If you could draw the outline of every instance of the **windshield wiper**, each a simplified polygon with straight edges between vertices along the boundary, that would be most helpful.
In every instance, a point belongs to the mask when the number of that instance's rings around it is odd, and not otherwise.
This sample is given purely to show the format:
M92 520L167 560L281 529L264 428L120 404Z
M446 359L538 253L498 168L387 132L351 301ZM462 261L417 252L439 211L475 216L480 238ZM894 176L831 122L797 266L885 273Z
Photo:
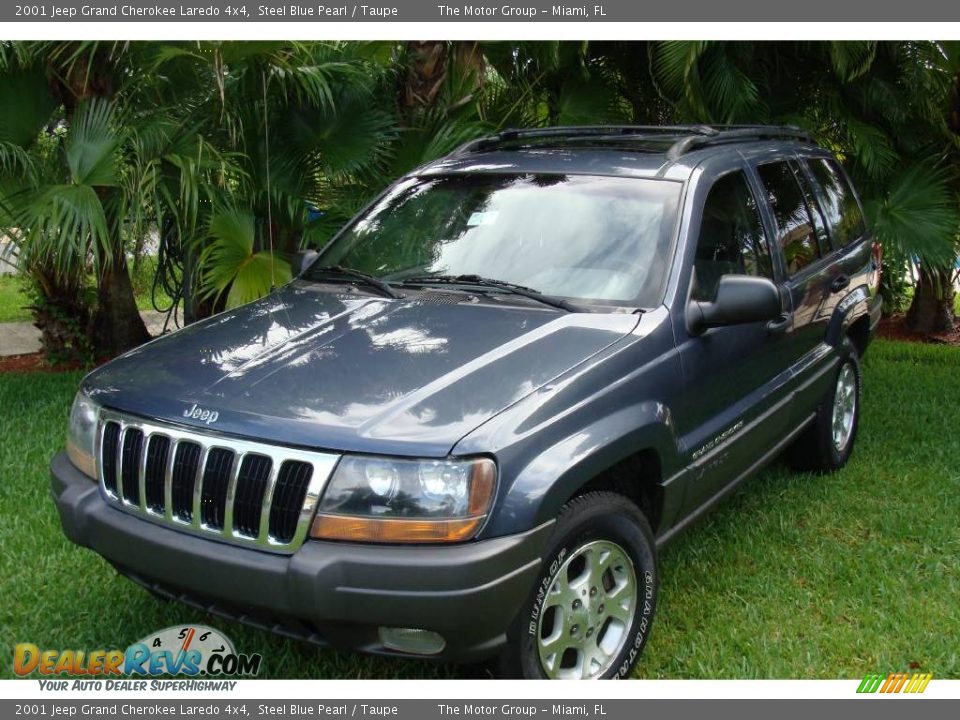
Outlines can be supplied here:
M361 271L337 265L318 268L310 271L310 276L313 278L318 275L327 275L347 281L356 281L361 284L374 288L383 296L395 299L399 299L403 297L391 288L387 282Z
M549 306L571 312L588 312L585 308L580 307L564 299L545 294L528 287L508 282L484 277L474 274L450 275L437 274L406 278L402 279L401 284L424 285L435 283L442 284L458 284L491 288L528 298Z

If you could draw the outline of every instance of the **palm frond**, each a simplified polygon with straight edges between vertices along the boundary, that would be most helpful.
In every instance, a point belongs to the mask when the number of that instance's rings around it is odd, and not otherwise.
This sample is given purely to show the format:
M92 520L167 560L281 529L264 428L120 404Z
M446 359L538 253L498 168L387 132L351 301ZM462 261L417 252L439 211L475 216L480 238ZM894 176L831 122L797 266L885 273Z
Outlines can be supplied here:
M262 297L270 292L275 286L289 281L292 276L289 263L268 251L255 249L256 231L255 219L249 211L229 207L221 209L212 216L210 223L210 243L201 255L201 291L205 297L219 297L226 293L226 307L232 308Z
M921 162L913 165L897 175L891 182L888 189L881 197L867 203L865 209L877 237L904 256L908 256L934 267L951 267L956 256L960 222L956 199L951 188L952 175L945 169L930 162Z
M830 60L834 71L841 80L849 82L858 78L868 72L876 55L877 43L873 41L832 41L828 43Z
M115 107L109 100L94 99L82 103L78 108L65 144L65 153L71 179L77 185L84 185L94 187L111 187L119 184L119 166L120 160L118 152L122 139L119 129L114 124Z

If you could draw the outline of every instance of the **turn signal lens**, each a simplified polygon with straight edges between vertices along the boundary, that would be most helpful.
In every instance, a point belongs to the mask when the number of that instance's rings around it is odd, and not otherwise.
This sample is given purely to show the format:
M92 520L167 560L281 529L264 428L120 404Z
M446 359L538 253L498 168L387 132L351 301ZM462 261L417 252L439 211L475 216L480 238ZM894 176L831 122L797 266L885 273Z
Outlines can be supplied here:
M378 519L331 515L317 515L313 522L311 534L316 538L382 543L422 543L455 542L471 539L484 517L461 520L424 520Z

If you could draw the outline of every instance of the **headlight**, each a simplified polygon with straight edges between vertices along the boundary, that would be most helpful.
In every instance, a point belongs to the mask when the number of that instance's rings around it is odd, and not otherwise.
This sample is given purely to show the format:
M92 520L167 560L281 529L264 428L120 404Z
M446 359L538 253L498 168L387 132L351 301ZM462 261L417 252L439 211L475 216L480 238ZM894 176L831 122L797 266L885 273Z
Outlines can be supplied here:
M67 454L73 464L85 474L96 479L96 471L94 459L96 433L98 413L98 406L81 390L76 394L70 413L67 440Z
M411 460L356 456L345 456L340 462L324 494L311 529L313 538L386 543L423 543L464 541L476 534L489 510L496 486L496 465L488 458L456 460Z

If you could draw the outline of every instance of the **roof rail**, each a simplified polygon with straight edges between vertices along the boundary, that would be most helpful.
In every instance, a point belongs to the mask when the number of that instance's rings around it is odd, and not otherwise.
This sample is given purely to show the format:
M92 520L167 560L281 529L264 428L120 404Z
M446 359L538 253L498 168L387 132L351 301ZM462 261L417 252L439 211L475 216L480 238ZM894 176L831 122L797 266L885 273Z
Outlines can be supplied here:
M540 128L511 128L467 142L455 150L451 155L458 155L484 151L493 149L500 145L515 141L547 139L579 139L610 140L627 137L635 139L652 139L685 136L692 134L706 136L715 134L719 131L714 127L706 125L667 125L655 126L633 125L585 125L581 126L556 126Z
M769 139L788 139L808 141L812 141L812 136L807 132L796 126L780 126L743 125L739 126L726 126L711 135L702 135L692 134L677 140L670 148L667 153L668 160L675 160L687 153L706 146L735 142L744 142Z
M454 156L491 150L507 143L542 140L607 142L627 138L634 140L674 140L666 154L669 160L674 160L695 149L716 144L778 138L811 141L811 135L796 126L740 125L704 125L668 125L656 126L634 125L604 125L562 126L539 128L512 128L467 142L450 154Z

